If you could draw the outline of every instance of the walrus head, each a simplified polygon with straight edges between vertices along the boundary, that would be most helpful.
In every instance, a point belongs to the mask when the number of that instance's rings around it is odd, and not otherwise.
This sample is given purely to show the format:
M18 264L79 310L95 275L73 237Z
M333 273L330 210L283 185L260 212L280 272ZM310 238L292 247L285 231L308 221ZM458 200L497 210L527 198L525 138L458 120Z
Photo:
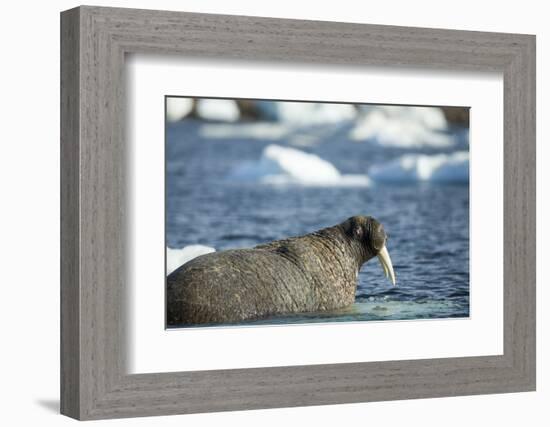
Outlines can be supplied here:
M356 247L358 247L363 263L376 256L377 256L387 278L389 278L394 286L396 283L395 274L393 269L392 262L387 249L386 244L388 237L382 224L374 218L369 216L355 216L346 220L341 226L345 234Z

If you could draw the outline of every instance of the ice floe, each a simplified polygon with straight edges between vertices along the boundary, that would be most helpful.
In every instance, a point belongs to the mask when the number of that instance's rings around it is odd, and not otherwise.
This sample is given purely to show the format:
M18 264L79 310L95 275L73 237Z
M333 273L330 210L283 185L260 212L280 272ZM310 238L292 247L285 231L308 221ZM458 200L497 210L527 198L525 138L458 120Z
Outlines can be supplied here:
M327 104L300 102L288 102L278 103L258 101L257 106L263 120L257 122L225 123L205 123L200 129L201 136L206 138L223 139L238 139L281 140L287 137L293 145L313 145L310 140L319 141L318 133L324 134L323 130L337 126L341 123L350 123L357 118L358 110L351 104ZM309 140L304 143L304 139Z
M240 113L236 103L234 100L222 99L201 99L197 101L197 116L205 120L227 122L234 122L238 121L240 117Z
M179 267L192 259L204 254L215 252L215 249L211 247L202 245L190 245L179 249L166 248L166 274L168 275Z
M260 110L266 119L282 122L299 126L320 125L332 124L341 122L354 120L357 116L357 109L351 104L322 103L308 102L263 102L261 101L257 103Z
M298 184L308 186L369 186L369 178L364 175L342 175L335 166L318 156L295 149L272 144L265 148L259 160L245 162L235 168L228 177L233 180L256 182L278 185Z
M362 107L363 115L357 120L357 124L351 130L349 136L352 140L361 141L370 141L383 146L406 147L422 147L426 146L437 147L444 147L452 145L455 141L452 135L446 133L447 122L441 108L431 107L387 106Z
M192 111L193 103L192 99L188 98L178 97L168 97L166 103L166 118L168 122L176 122L181 120L184 118Z
M214 124L208 123L201 126L199 130L200 136L204 138L217 139L247 139L270 140L279 140L285 138L293 129L287 125L273 122L255 122L251 123L240 123L232 124L218 123Z
M467 183L469 180L469 153L465 151L460 151L449 154L439 154L433 155L411 154L404 155L387 163L372 166L369 171L369 176L373 181L380 182L413 182L424 181L448 183Z

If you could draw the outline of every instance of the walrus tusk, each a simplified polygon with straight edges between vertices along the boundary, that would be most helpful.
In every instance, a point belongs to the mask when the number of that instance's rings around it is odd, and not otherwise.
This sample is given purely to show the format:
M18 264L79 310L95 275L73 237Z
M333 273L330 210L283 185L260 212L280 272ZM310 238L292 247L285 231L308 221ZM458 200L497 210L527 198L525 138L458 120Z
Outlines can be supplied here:
M389 278L389 273L387 268L385 264L380 261L381 264L383 268L384 274L386 278Z
M396 281L391 259L387 250L386 246L384 246L377 255L380 263L382 265L385 275L390 278L391 281L394 286L396 285Z

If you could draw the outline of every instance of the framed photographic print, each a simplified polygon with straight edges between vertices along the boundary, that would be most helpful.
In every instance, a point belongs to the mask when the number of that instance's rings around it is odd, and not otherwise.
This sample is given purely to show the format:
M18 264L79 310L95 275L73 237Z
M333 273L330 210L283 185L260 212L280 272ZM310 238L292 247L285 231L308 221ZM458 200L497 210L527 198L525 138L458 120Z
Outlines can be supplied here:
M61 13L62 66L61 71L62 169L61 412L80 420L535 390L535 36L94 7L84 6Z
M166 208L167 272L166 311L168 327L223 325L253 325L469 317L469 198L468 107L432 107L176 97L166 97ZM388 249L389 234L378 220L383 217L395 225L393 246L399 249L400 286L396 286L396 275ZM377 258L388 281L362 265ZM379 219L361 214L376 211ZM423 265L428 259L438 259L436 264Z

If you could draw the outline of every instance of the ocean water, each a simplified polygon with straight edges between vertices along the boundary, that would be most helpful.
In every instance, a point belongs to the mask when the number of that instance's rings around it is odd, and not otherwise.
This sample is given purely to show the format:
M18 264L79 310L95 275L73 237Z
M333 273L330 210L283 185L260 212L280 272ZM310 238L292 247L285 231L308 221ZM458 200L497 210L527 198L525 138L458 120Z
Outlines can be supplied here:
M376 257L365 264L360 272L355 305L333 312L307 313L250 321L245 324L272 324L469 317L469 186L463 164L453 164L430 175L432 162L439 165L459 150L468 150L467 131L455 128L449 132L455 142L451 147L431 146L397 147L378 144L377 141L357 142L348 137L350 124L331 125L330 131L319 129L298 135L282 132L263 139L254 131L223 136L224 128L211 132L216 125L195 120L166 124L166 241L169 248L183 248L190 245L204 245L220 250L249 247L269 241L307 233L337 224L354 215L372 215L383 223L389 238L387 245L397 278L395 287L386 279ZM330 171L330 166L320 168L319 158L334 167L343 176L364 177L364 180L314 177L316 168ZM369 170L380 172L387 166L405 171L395 179L376 180L369 176ZM275 161L266 155L266 148L274 145L289 149L282 160ZM313 155L311 164L294 155L294 149ZM243 167L257 171L251 175L236 175ZM417 156L413 165L401 160L404 156Z

